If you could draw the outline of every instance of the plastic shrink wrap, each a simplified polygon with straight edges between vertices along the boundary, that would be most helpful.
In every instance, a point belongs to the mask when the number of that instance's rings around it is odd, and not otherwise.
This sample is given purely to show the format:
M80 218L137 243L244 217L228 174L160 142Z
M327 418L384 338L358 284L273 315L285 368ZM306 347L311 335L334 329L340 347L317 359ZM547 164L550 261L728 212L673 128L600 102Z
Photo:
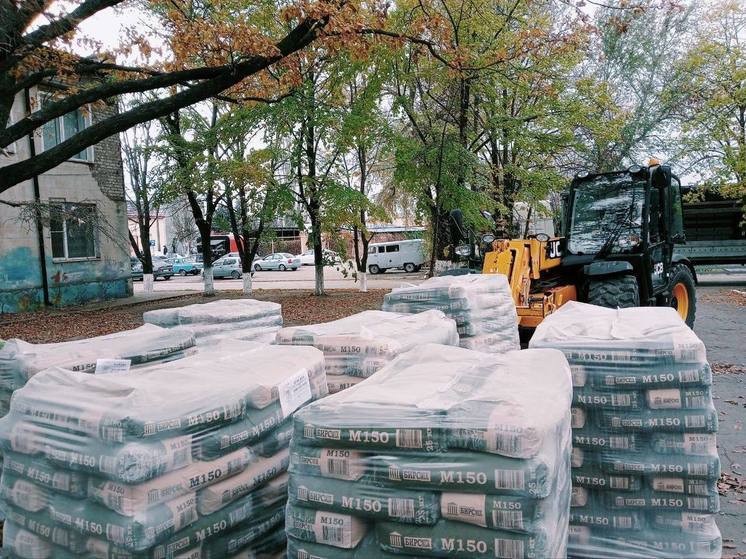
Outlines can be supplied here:
M56 366L83 372L94 372L98 359L125 359L130 361L132 368L155 362L178 359L195 352L195 341L194 334L184 329L169 330L151 325L145 325L135 329L97 337L60 343L34 344L18 339L8 340L0 350L0 417L8 412L12 392L21 387L35 374L45 369Z
M433 309L442 311L456 322L460 339L460 347L493 353L499 353L520 348L515 306L506 276L497 274L481 275L442 276L429 279L419 285L397 288L385 295L383 310L392 312L415 313Z
M420 313L414 315L371 310L362 312L336 321L305 326L287 327L277 332L276 343L287 345L310 345L324 352L326 370L330 393L335 393L354 385L371 375L398 355L421 344L434 343L457 346L459 342L456 323L439 311L433 310Z
M275 554L285 548L283 523L287 493L291 415L300 407L327 394L322 352L310 347L285 347L232 341L181 360L114 374L87 374L55 367L38 373L14 395L9 414L0 421L0 444L7 457L0 481L0 497L6 518L3 552L9 556L36 559L75 557L153 559L251 557L250 553Z
M569 554L576 557L653 558L720 558L722 540L714 520L720 503L716 486L720 471L716 442L717 418L710 390L712 376L703 344L672 308L632 308L613 310L571 301L542 322L529 344L533 348L554 348L563 351L570 364L573 376L573 499L570 518Z
M144 322L168 328L179 326L187 328L196 336L199 345L208 345L217 339L233 339L271 343L275 334L282 326L281 305L277 303L247 299L229 299L178 307L148 311L143 314Z
M442 557L557 558L565 554L570 498L570 408L572 393L569 367L561 352L550 350L514 351L499 355L427 343L398 356L371 377L349 389L308 405L295 415L290 454L290 480L286 524L289 559L323 558Z

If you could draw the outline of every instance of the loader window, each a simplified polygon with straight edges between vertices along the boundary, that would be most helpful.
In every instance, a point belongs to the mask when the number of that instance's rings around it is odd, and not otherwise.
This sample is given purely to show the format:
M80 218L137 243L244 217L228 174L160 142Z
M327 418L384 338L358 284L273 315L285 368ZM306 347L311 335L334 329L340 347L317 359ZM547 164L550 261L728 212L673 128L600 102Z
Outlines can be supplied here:
M652 188L650 197L649 220L649 240L652 245L661 241L661 224L662 218L660 198L662 194L660 188Z
M610 253L629 252L641 242L642 213L645 196L645 181L634 181L628 173L618 173L597 176L576 184L569 230L568 249L571 254L597 254L610 238L614 238Z

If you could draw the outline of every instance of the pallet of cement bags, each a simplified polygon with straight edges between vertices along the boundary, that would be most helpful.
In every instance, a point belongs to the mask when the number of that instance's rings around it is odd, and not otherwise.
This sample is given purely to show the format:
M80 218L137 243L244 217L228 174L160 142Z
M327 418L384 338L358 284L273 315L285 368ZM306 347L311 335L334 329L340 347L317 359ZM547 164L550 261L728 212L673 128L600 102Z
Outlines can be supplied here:
M506 276L496 274L472 275L432 277L419 285L397 288L385 295L383 310L404 313L418 313L429 310L440 310L456 322L461 347L486 352L499 353L520 348L515 305Z
M711 394L712 375L703 343L672 308L630 308L613 310L571 301L543 321L532 338L530 347L561 349L571 366L574 388L572 416L573 437L572 464L573 489L570 522L569 554L578 557L651 558L720 558L721 538L715 520L720 507L716 482L720 474L716 435L718 420Z
M24 386L29 379L38 372L53 367L60 367L80 372L93 373L96 369L97 361L101 359L116 359L129 361L131 367L183 358L196 350L194 334L185 329L166 329L152 325L145 325L138 328L108 335L66 342L45 344L33 344L17 339L8 340L0 352L0 400L6 411L13 391Z
M178 326L188 328L195 336L200 344L210 344L215 340L224 338L259 341L269 343L274 340L274 335L282 326L281 304L250 299L229 299L165 309L160 309L144 312L143 317L144 322L167 328Z
M398 355L422 344L431 343L456 346L459 342L456 323L439 311L433 310L415 314L406 314L371 310L362 312L333 322L285 328L277 332L275 343L285 345L310 345L324 352L327 377L331 394L335 393L354 385L370 376Z
M570 498L570 408L572 396L570 369L560 351L513 351L500 356L451 346L424 344L398 356L364 382L305 407L293 417L294 429L290 452L290 477L286 524L289 559L311 558L458 557L552 558L565 556Z
M0 481L0 500L7 519L3 550L8 556L38 559L65 557L109 557L138 559L215 558L248 556L258 550L279 553L285 546L283 522L288 488L289 444L293 428L292 416L299 408L327 394L322 352L310 347L287 347L232 341L175 362L108 374L88 374L56 367L39 372L14 396L9 414L0 421L0 445L7 455Z

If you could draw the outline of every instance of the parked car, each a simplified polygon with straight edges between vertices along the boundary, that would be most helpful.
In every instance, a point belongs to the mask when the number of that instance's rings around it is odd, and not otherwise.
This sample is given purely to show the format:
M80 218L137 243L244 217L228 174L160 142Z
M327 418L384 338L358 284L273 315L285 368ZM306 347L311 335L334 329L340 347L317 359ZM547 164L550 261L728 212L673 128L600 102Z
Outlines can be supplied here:
M240 279L243 275L240 259L236 257L224 256L214 262L212 267L213 269L213 278L222 278L229 277L233 279Z
M154 279L162 278L165 280L169 280L174 274L173 267L166 257L154 256L152 258Z
M161 278L168 281L174 274L173 268L164 257L152 256L153 268L153 274L154 280ZM141 262L137 258L131 257L131 274L132 280L143 280L143 267Z
M322 254L323 254L324 265L328 265L341 263L341 258L337 253L329 249L324 249ZM301 265L315 265L315 253L313 249L304 252L296 256L301 259Z
M422 265L425 261L424 246L424 241L420 239L378 243L373 243L369 245L368 261L368 271L372 274L384 273L387 269L402 269L408 273L419 271Z
M301 259L297 256L287 253L273 253L261 258L254 259L253 265L254 271L271 270L275 270L284 271L289 269L296 270L300 268L301 264Z
M175 274L178 274L182 276L191 275L199 275L199 274L203 267L203 262L198 262L195 258L185 257L179 257L175 259L172 267Z
M131 277L132 281L143 280L143 268L141 262L136 258L131 258Z

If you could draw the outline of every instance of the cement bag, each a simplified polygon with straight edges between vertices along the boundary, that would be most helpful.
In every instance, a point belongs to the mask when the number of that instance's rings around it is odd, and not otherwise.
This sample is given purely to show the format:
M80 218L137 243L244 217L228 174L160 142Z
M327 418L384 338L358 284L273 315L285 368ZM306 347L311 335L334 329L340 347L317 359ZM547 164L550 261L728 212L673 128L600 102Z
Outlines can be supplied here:
M553 505L556 501L549 499L535 499L503 494L442 493L440 498L441 506L441 514L444 519L471 524L485 528L531 533L538 532L546 529L546 523L551 522L559 516Z
M712 375L703 344L672 308L634 308L614 310L571 302L546 319L535 332L530 347L557 348L564 352L571 366L574 389L572 416L573 435L572 440L573 491L571 503L569 553L579 557L719 557L721 536L713 519L720 507L717 483L720 473L716 436L718 420L711 394Z
M9 537L11 541L17 540L12 535L14 529L8 529L11 524L15 530L24 530L38 537L29 539L36 542L35 547L46 549L45 542L73 553L84 553L86 549L87 537L75 531L65 528L54 522L47 511L34 513L6 504L4 511L6 515L4 531L5 537Z
M134 551L142 551L171 536L197 520L196 495L192 493L141 511L131 517L124 517L105 508L81 501L75 501L60 495L53 496L50 501L49 508L52 519L59 524L91 536L104 536L107 541Z
M10 521L6 521L3 526L3 549L11 553L13 557L28 559L45 559L54 557L55 547L45 539L29 531L24 529Z
M379 545L374 532L370 532L356 548L352 549L343 549L327 545L313 543L290 537L288 538L287 553L287 559L380 559L384 558L397 559L404 559L414 557L411 555L407 555L397 552L396 554L383 551Z
M68 472L79 472L121 481L125 483L139 483L187 466L192 462L192 435L186 435L158 440L137 440L114 446L99 440L89 438L84 435L50 429L44 426L21 420L12 413L4 418L0 427L0 441L4 450L26 455L27 459L42 460Z
M531 348L549 347L562 350L572 365L598 366L603 365L641 366L706 365L706 352L704 344L682 320L676 311L667 307L636 307L621 309L611 309L570 301L538 326L530 343Z
M379 311L366 311L335 321L313 325L285 328L277 333L276 344L311 345L321 350L326 354L362 356L378 356L390 359L401 353L424 343L437 343L447 345L457 345L458 339L454 322L438 311L429 311L414 315L408 315Z
M580 525L570 525L569 547L587 550L588 556L610 559L637 559L641 557L657 559L667 559L672 557L706 559L720 559L722 550L722 540L713 519L702 524L702 529L692 533L673 530L663 530L659 527L637 531L613 529L606 525L600 530L594 530L590 526Z
M289 502L295 506L306 507L343 514L347 513L364 518L430 525L434 524L440 517L440 495L435 492L396 489L379 485L371 478L366 478L356 481L331 480L313 476L293 475L289 485Z
M184 329L168 330L148 324L138 328L108 335L67 342L46 344L33 344L16 339L8 340L0 352L0 385L3 389L12 391L22 387L33 375L48 368L59 367L81 372L93 373L98 359L126 359L131 361L132 367L157 361L177 359L184 357L196 345L193 334Z
M556 352L515 352L505 356L493 356L445 346L425 345L400 356L367 381L315 404L295 416L295 439L300 445L368 450L397 450L413 452L438 453L450 449L466 449L518 458L529 458L556 444L557 438L566 436L571 385L569 370L562 356ZM541 417L534 413L535 408L545 410ZM548 378L547 370L552 370L556 373Z
M251 493L235 500L212 515L201 516L194 522L187 527L168 539L156 545L147 552L153 556L166 558L175 557L183 550L199 547L213 539L243 528L263 524L267 516L277 515L278 510L284 513L284 506L287 495L287 477L281 476L272 480ZM96 545L101 548L116 549L113 545L99 538Z
M712 384L712 372L708 363L669 363L663 362L637 366L633 363L629 366L619 367L612 364L571 364L574 387L586 387L592 390L607 389L660 389L686 387L692 386L697 387L708 386Z
M363 477L369 469L369 462L368 455L362 452L348 449L311 447L295 443L291 445L290 460L290 470L301 475L321 476L327 478L356 481Z
M244 321L203 324L199 323L181 326L194 334L198 346L203 338L209 338L217 336L226 335L230 338L232 334L233 339L240 339L249 340L264 333L269 331L276 332L282 327L283 321L282 316L278 314Z
M281 315L281 305L277 303L261 301L250 299L229 299L171 308L148 311L143 314L144 322L164 327L171 327L181 325L233 323L234 322L243 322Z
M345 374L327 374L327 381L328 387L330 395L340 392L358 384L364 380L364 377L360 376L352 376Z
M195 461L186 467L141 484L128 484L100 478L90 478L88 482L88 496L91 501L99 503L120 514L127 516L133 516L140 510L201 489L243 471L256 458L248 448L242 448L213 461Z
M263 510L247 523L215 538L210 538L203 544L201 558L206 559L222 559L238 553L255 544L261 544L263 539L270 537L284 540L283 520L285 516L285 508L283 503Z
M248 351L222 359L203 353L178 366L164 365L151 369L112 375L89 375L58 369L50 369L36 379L32 388L18 392L6 425L11 427L16 423L33 426L45 434L60 433L60 437L71 439L77 436L108 442L121 442L129 440L172 437L208 431L241 420L248 410L265 407L277 401L287 415L300 405L289 391L295 381L304 392L304 402L327 391L325 381L312 382L311 377L323 379L323 354L312 348L283 348L271 346L253 347ZM212 390L205 395L205 370L209 371ZM57 446L48 441L45 446Z
M542 498L548 496L552 488L561 458L553 455L547 460L539 458L526 459L512 459L490 454L449 451L443 455L391 454L376 455L368 459L368 470L377 482L389 484L397 487L424 490L464 491L478 493L503 493L535 498Z
M368 525L364 520L351 515L320 511L288 504L286 511L286 532L289 537L312 543L317 543L344 549L352 549L356 547L367 533Z
M280 328L280 326L268 326L264 327L252 327L236 330L222 330L213 334L197 337L196 344L198 348L205 347L212 347L214 344L232 340L245 341L249 341L264 344L272 344L275 339L276 333Z
M440 310L456 322L461 346L467 348L485 352L498 353L520 348L517 325L518 319L510 287L505 276L494 274L476 275L442 276L429 279L417 286L411 286L395 289L385 296L383 310L397 312L416 313L432 309Z
M8 473L32 482L42 487L64 493L75 498L84 498L87 493L87 477L81 473L61 470L39 456L34 458L20 454L6 452L3 456L3 474Z
M393 553L403 553L423 557L453 557L467 559L501 557L535 559L543 558L550 559L563 556L564 546L553 546L551 541L544 532L536 532L529 534L492 530L458 522L443 520L433 526L421 526L384 522L376 524L376 534L379 544L383 550Z
M285 449L278 452L275 456L259 459L241 472L229 478L206 487L199 493L198 504L198 509L201 515L210 515L239 498L250 493L267 481L275 478L287 471L289 460L289 451Z
M271 529L264 535L257 539L251 542L241 550L227 557L227 559L284 559L287 546L287 539L284 530L284 526L281 522ZM213 551L208 548L207 553ZM284 515L284 506L281 513Z

